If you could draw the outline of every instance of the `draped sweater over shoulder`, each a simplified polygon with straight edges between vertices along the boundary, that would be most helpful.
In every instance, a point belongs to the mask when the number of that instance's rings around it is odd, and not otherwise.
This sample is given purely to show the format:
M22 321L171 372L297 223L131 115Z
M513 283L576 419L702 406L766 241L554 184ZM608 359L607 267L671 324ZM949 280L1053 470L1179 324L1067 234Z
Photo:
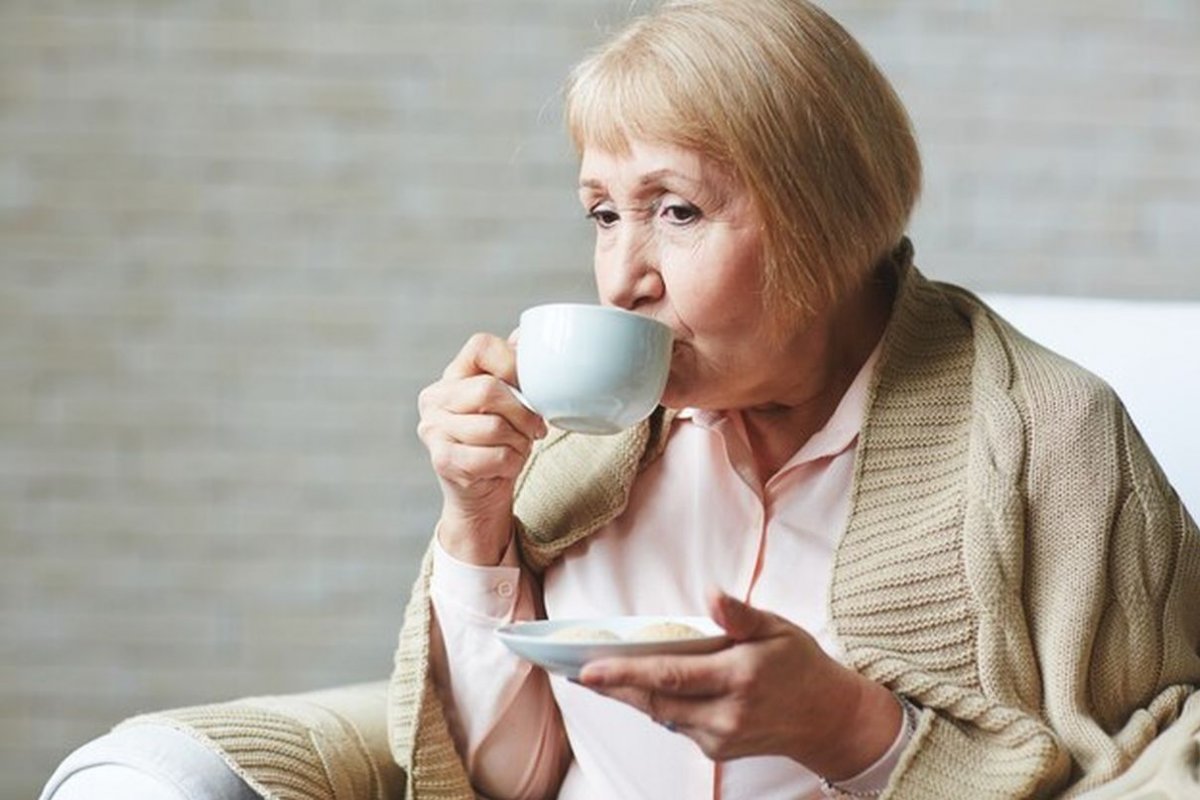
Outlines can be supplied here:
M857 448L849 517L836 551L829 600L831 623L848 667L914 700L922 708L919 723L884 796L894 798L1043 797L1077 793L1115 778L1177 716L1200 681L1200 533L1149 453L1114 392L1098 378L1022 336L966 290L926 280L914 266L903 265ZM641 467L660 455L670 429L670 412L661 410L642 426L610 438L554 433L538 445L518 482L515 515L523 562L536 573L622 512ZM431 559L427 553L405 614L389 693L388 726L393 755L407 773L408 796L416 800L474 797L429 672Z

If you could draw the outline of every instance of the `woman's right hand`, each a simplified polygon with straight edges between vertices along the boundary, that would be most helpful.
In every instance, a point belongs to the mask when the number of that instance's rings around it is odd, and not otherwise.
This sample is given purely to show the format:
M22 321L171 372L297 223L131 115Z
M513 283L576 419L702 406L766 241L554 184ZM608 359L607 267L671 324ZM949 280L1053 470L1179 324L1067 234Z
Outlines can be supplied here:
M530 454L534 441L547 435L546 423L517 399L510 387L516 384L516 354L512 343L491 334L474 334L446 368L441 378L420 392L418 434L428 451L443 494L443 508L437 531L441 545L452 556L469 564L498 565L508 544L512 528L513 493L516 479Z

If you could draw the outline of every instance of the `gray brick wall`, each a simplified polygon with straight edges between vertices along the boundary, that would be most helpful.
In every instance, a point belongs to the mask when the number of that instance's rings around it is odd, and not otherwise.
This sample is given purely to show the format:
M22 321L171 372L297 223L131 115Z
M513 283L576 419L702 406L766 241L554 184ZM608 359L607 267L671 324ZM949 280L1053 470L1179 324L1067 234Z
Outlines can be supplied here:
M590 295L588 231L574 202L572 158L561 130L556 93L569 65L630 7L627 0L270 2L107 0L5 0L0 9L0 682L0 797L29 797L67 751L133 712L253 693L299 690L385 676L405 595L437 508L436 491L415 433L415 396L474 329L507 331L524 304ZM1016 2L929 0L902 3L829 2L890 73L918 121L929 185L913 229L925 271L985 289L1200 298L1200 49L1200 8L1193 0Z

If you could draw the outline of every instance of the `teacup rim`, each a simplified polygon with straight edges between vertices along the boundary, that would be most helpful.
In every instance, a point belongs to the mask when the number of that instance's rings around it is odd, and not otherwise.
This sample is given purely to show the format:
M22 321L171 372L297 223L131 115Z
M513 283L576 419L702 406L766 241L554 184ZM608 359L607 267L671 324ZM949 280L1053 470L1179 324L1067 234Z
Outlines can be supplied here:
M670 326L659 320L644 314L615 306L604 305L599 303L591 303L571 301L567 302L556 302L540 303L526 308L519 313L522 318L529 313L541 310L550 310L558 308L567 309L577 309L584 310L589 313L595 312L629 318L636 318L662 327L670 331Z

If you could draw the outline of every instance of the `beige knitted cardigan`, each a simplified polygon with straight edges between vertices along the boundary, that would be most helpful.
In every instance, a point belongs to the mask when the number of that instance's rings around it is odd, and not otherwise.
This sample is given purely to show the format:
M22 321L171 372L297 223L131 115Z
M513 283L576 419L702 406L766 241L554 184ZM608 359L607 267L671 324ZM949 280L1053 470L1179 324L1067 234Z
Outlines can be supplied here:
M1200 679L1200 533L1159 470L1111 389L1089 373L1027 340L964 290L929 281L906 265L882 349L857 450L848 522L836 552L830 599L832 623L849 667L915 700L924 711L884 796L898 798L1010 798L1074 794L1116 777L1176 716ZM523 558L536 572L622 511L638 469L661 452L670 423L661 414L634 431L610 438L555 434L536 451L518 484L516 508ZM441 702L429 676L430 560L427 554L404 619L389 695L389 736L394 756L407 773L409 798L472 798L474 794L449 734Z

